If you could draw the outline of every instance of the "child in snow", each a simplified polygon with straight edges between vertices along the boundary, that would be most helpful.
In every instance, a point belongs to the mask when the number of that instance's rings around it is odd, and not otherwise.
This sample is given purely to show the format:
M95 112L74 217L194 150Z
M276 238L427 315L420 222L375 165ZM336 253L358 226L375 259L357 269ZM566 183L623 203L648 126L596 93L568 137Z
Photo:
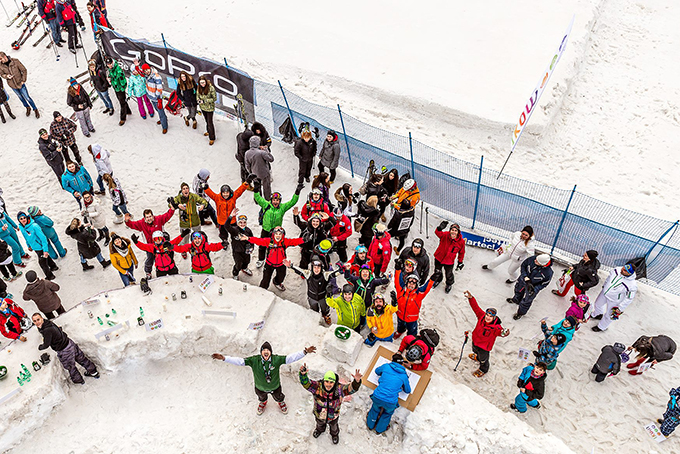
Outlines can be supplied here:
M109 229L106 225L106 216L104 212L101 208L99 202L90 191L83 192L83 201L86 208L80 213L86 220L86 222L96 229L100 233L96 240L97 241L105 240L104 246L108 245L110 241Z
M403 360L400 355L396 354L392 357L392 362L384 364L374 370L378 377L378 386L370 396L373 402L372 406L367 415L366 423L369 430L375 430L379 435L388 429L392 415L398 406L398 397L400 392L411 393L411 388L406 370L401 363Z
M438 345L439 341L439 335L435 329L423 329L418 336L411 335L407 335L402 341L399 348L398 353L403 356L405 360L403 363L404 367L414 370L425 370L429 367L431 356L435 353L435 349Z
M52 280L55 278L53 271L60 269L49 255L49 244L40 227L24 212L17 213L17 219L19 223L19 227L29 248L37 254L40 267L45 274L47 280Z
M101 254L101 250L96 242L97 234L90 225L83 225L78 218L74 218L66 229L65 233L77 241L78 246L78 250L83 271L89 270L95 268L87 263L87 259L96 258L105 270L111 263L109 260L105 260Z
M251 260L251 255L254 249L253 244L246 240L241 240L239 236L253 237L253 232L247 225L247 216L238 214L239 210L234 208L231 214L227 219L224 225L231 236L232 242L232 253L234 261L234 266L232 270L232 275L234 279L239 280L239 275L241 271L248 276L254 275L248 267ZM228 241L221 236L223 242ZM218 217L219 215L219 205L218 207ZM236 218L236 222L234 224L234 218Z
M316 422L316 427L313 433L313 438L318 438L321 434L325 432L327 426L330 426L330 432L333 444L338 444L339 440L339 428L338 421L340 413L340 408L344 398L358 391L361 385L362 374L359 369L356 370L351 383L340 385L338 376L335 372L331 371L326 372L322 380L310 380L307 373L307 367L305 363L299 370L299 379L302 386L314 396L313 412Z
M538 350L532 352L536 358L536 363L541 362L545 364L546 368L551 364L556 362L560 352L566 339L565 335L562 333L552 334L548 329L546 324L542 323L541 327L543 331L545 339L538 342Z
M565 340L559 346L557 353L560 354L571 340L572 340L577 322L575 318L571 316L567 316L566 318L549 328L547 328L546 320L541 320L541 326L542 330L546 336L549 335L562 334ZM551 362L546 361L549 370L553 370L556 365L556 358L555 361Z
M92 157L98 174L96 181L100 190L94 192L99 195L105 194L105 189L103 183L103 177L106 173L113 177L113 171L110 159L110 153L99 144L88 145L88 150Z
M324 271L323 264L316 256L313 256L311 262L311 270L307 270L294 266L289 260L285 260L283 263L294 270L300 277L306 280L307 284L307 298L310 308L316 312L320 312L326 324L330 326L332 322L329 307L326 303L326 289L330 282L335 286L335 276L341 272L341 269L333 271Z
M371 258L374 264L374 268L376 276L383 276L390 262L392 252L392 248L390 243L391 237L387 230L386 226L382 224L376 224L374 227L374 236L369 245L368 250L368 254Z
M436 229L435 233L439 240L439 244L434 254L435 262L435 273L440 272L440 274L443 267L446 278L446 282L445 293L449 293L454 283L454 266L457 262L456 271L462 270L464 266L463 262L465 254L465 241L460 232L460 228L458 224L451 224L448 232L444 231L449 221L443 221ZM438 279L436 285L440 285L441 279Z
M671 435L675 429L680 423L680 387L672 389L669 393L670 399L667 405L667 408L663 415L663 419L658 419L657 421L660 425L659 429L666 438Z
M22 342L26 342L26 339L23 335L23 329L21 325L21 321L26 315L22 308L17 305L14 301L6 297L2 297L0 300L0 332L5 337L11 339L18 339Z
M179 272L174 260L174 246L178 244L182 238L181 236L176 237L174 240L170 241L161 230L157 230L152 233L152 244L139 242L139 237L135 234L131 235L132 242L141 250L153 255L156 268L156 276L159 277L169 275L177 275ZM147 274L147 279L149 278L150 274Z
M134 270L138 265L138 261L132 249L130 240L119 236L112 232L111 238L111 242L109 246L110 258L112 264L118 271L125 287L136 283L134 276Z
M599 356L595 364L591 369L591 373L595 374L595 382L603 382L609 374L616 375L620 372L621 362L621 355L626 349L625 345L616 342L614 345L607 345L602 348Z
M154 109L147 95L146 80L136 69L133 69L128 81L127 90L128 96L137 100L139 112L142 118L146 120L147 110L150 117L154 118Z
M210 252L216 252L222 250L223 248L221 243L208 243L207 235L203 231L192 232L191 238L191 242L183 245L179 245L174 247L175 252L185 254L189 252L191 256L192 268L192 273L205 274L214 274L214 268L210 256Z
M387 305L383 295L376 292L373 296L373 304L366 310L366 317L367 325L370 331L364 343L371 347L378 341L388 342L392 342L394 331L393 316L398 309L396 304Z
M120 224L124 222L124 216L129 213L126 206L127 202L127 196L118 179L107 173L102 176L102 180L108 184L109 194L113 204L112 208L117 217L114 221L114 224Z
M286 356L282 355L273 355L272 348L269 342L264 342L260 349L260 354L244 358L225 356L219 353L212 354L213 359L224 361L233 365L250 367L253 373L256 394L258 397L259 402L257 413L260 416L264 411L268 401L268 395L272 393L274 400L278 403L281 410L285 414L288 410L284 401L285 396L282 392L280 377L280 367L285 364L290 364L302 359L305 355L316 352L316 346L310 346L300 351Z
M565 318L571 316L575 319L577 323L576 330L578 330L581 323L585 323L587 318L586 314L587 314L590 307L589 299L587 295L582 294L580 295L571 297L571 305L569 309L565 312Z
M266 248L266 261L261 282L260 287L266 289L268 288L273 274L276 273L274 280L274 286L280 291L285 291L284 281L287 269L284 263L286 259L286 248L293 246L299 246L304 242L304 238L285 238L285 230L281 227L274 227L271 233L271 237L258 238L253 236L239 235L240 240L246 240L255 245Z
M326 289L326 302L328 306L336 309L338 319L337 324L353 329L359 333L361 329L361 320L366 314L366 308L362 298L358 295L354 293L354 288L350 283L343 286L341 295L333 296L334 289L334 285L329 284Z
M62 246L56 231L53 227L54 223L50 218L43 214L39 207L35 206L30 206L28 209L28 214L41 229L48 241L48 251L51 258L56 260L57 256L64 258L68 250Z
M419 314L423 299L431 290L438 275L436 271L425 285L418 287L419 278L414 273L406 277L406 285L404 286L401 279L401 271L397 270L395 274L395 287L396 291L391 291L392 302L396 300L399 308L397 315L398 320L397 329L393 339L398 339L404 332L408 331L408 334L415 336L418 330L418 322Z
M544 397L546 371L547 367L545 363L539 361L535 364L531 364L525 367L518 378L517 385L520 391L516 397L515 402L510 404L510 408L521 413L527 412L527 405L537 409L541 407L538 401Z
M479 362L479 369L473 372L474 377L481 377L488 372L490 365L489 357L497 337L505 337L509 335L509 330L502 327L500 317L497 316L497 310L494 308L489 308L484 311L482 310L474 297L468 290L463 293L478 320L472 334L472 348L473 352L468 356L473 360Z
M0 271L3 275L3 279L8 282L11 282L17 279L22 273L21 271L17 271L12 262L12 252L7 243L0 239ZM6 284L3 291L3 293L6 289ZM0 294L1 297L5 295Z

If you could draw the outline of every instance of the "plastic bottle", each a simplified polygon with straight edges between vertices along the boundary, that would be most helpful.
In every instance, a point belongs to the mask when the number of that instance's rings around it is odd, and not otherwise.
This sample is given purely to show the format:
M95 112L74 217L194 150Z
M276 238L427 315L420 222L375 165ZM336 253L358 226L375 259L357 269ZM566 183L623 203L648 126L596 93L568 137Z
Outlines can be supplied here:
M101 317L98 316L97 319L100 325L103 325L103 321L102 321Z
M116 310L113 308L111 308L112 314L115 315L117 314Z
M144 312L142 307L140 305L139 311L140 309L140 316L142 317L144 316Z

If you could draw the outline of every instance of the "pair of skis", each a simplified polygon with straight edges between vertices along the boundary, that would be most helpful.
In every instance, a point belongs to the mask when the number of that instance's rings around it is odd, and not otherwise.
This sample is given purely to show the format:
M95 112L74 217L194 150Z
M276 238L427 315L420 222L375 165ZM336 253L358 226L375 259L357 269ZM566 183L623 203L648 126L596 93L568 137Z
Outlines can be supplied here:
M12 48L17 51L28 39L32 35L34 31L38 26L42 19L36 14L28 20L28 22L26 26L18 40L17 40L12 43Z
M22 4L22 8L17 13L17 14L6 23L6 27L10 27L25 14L29 13L37 6L37 2L35 0L27 6ZM20 27L25 19L25 17L17 27Z
M240 121L244 124L245 129L248 129L248 120L247 116L245 112L243 97L241 94L238 94L236 98L238 103L233 105L234 108Z

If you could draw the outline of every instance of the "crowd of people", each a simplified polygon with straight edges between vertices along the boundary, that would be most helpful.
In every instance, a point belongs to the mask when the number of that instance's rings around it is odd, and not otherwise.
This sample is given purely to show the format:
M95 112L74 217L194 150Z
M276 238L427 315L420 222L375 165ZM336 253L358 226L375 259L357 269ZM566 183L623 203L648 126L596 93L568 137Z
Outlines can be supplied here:
M166 198L167 211L157 215L147 207L138 220L129 212L127 196L106 148L97 142L86 146L97 173L91 175L84 164L75 134L79 128L87 140L96 132L90 116L92 103L88 92L73 77L68 84L67 103L73 110L79 124L55 110L50 127L38 129L38 148L63 189L78 203L77 215L60 231L38 205L15 211L16 223L0 197L0 316L0 332L10 339L26 340L27 315L8 293L6 283L18 280L29 257L17 233L22 235L29 251L35 252L44 279L34 271L27 272L23 300L34 300L39 310L31 319L45 339L40 348L53 348L75 384L85 382L75 363L86 369L85 376L99 378L96 367L52 320L65 312L58 295L58 260L68 254L58 234L63 232L74 241L84 273L94 268L87 260L96 259L104 270L112 264L124 286L137 285L136 271L144 257L142 278L147 279L186 272L208 274L228 271L216 269L210 254L230 249L233 262L230 275L237 280L260 273L259 287L285 292L289 268L306 282L306 302L326 326L332 325L331 308L336 312L336 323L361 334L367 347L402 340L391 361L375 370L380 379L365 423L378 434L387 431L401 391L411 392L406 370L426 370L435 358L440 339L436 329L420 327L421 308L442 281L444 295L452 292L456 274L464 269L466 244L459 224L442 221L434 231L439 243L431 258L421 237L407 243L421 194L415 178L396 169L371 174L356 192L351 183L335 184L341 151L336 131L328 130L319 151L311 130L303 126L292 150L299 163L295 192L285 195L273 190L271 139L264 125L256 122L235 137L240 178L236 185L211 186L209 169L203 168ZM636 297L636 267L629 263L611 270L593 304L587 294L599 284L597 250L587 250L582 259L565 270L552 293L560 297L570 296L571 304L563 319L550 327L544 319L540 325L542 336L533 353L535 359L518 374L518 394L510 407L521 413L540 406L550 371L556 367L559 356L591 319L599 321L591 331L606 331ZM128 77L115 60L108 56L88 62L89 77L110 116L116 111L108 91L112 87L119 102L119 126L132 114L127 99L136 99L141 119L158 116L163 135L169 130L163 100L163 79L155 68L136 60ZM506 283L515 286L506 303L518 306L512 320L517 322L528 313L540 292L554 282L552 256L537 250L533 227L525 226L497 251L499 256L481 268L489 272L509 261ZM604 346L591 371L597 383L620 372L622 363L635 351L635 360L625 364L631 375L641 375L647 368L672 358L677 345L668 335L643 336L628 347L620 342ZM333 443L339 440L338 414L343 398L359 390L363 374L357 369L351 383L341 384L338 374L329 370L319 381L310 378L305 364L298 371L301 385L314 395L315 438L329 427ZM263 414L270 393L285 414L287 409L279 375L279 366L295 362L316 351L314 345L287 356L273 354L272 346L265 341L257 355L243 358L213 354L214 359L252 368L258 402L257 414ZM205 135L212 146L216 139L213 116L217 94L208 77L180 73L176 92L185 109L184 124L196 129L198 108L207 125ZM476 320L469 357L479 365L472 375L481 379L489 370L491 352L498 337L510 336L494 307L483 308L469 291L464 292ZM5 79L25 107L27 116L41 117L26 88L27 70L19 60L0 52L0 103L14 119L1 79ZM69 48L78 48L75 17L65 17L74 0L38 1L59 46L61 25L67 28ZM87 4L93 23L106 26L106 4L102 1ZM677 424L678 406L670 403L660 429L668 436ZM259 208L259 219L249 219L238 207L250 204ZM171 236L165 228L177 212L179 235ZM299 231L287 233L282 224L288 215ZM300 248L300 260L295 265L289 254L290 248ZM318 173L313 176L314 163L318 158ZM679 390L670 391L674 403ZM125 235L125 228L139 233Z

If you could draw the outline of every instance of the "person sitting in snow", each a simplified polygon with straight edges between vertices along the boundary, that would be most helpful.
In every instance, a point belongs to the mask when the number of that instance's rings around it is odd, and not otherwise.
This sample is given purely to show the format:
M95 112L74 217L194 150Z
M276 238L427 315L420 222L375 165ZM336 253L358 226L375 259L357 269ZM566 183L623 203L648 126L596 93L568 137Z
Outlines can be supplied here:
M225 356L219 353L212 354L213 359L220 360L238 366L246 366L250 367L253 373L255 388L255 392L258 397L259 402L257 413L260 416L264 411L268 401L268 395L271 394L284 414L288 411L287 406L284 401L285 397L282 391L280 377L280 367L285 364L290 364L302 359L305 355L316 352L316 346L310 346L300 351L286 356L282 355L274 355L270 342L264 342L260 349L260 354L244 358Z
M398 309L396 304L387 305L384 296L378 292L373 295L373 304L366 310L366 317L367 325L370 331L364 343L371 348L377 341L388 342L392 342L394 331L393 316Z
M544 397L546 373L547 367L545 363L540 361L535 364L530 364L523 369L518 379L517 386L521 392L515 397L515 402L510 404L510 408L521 413L527 412L527 405L537 409L541 407L538 401Z
M22 342L26 342L26 338L23 334L24 330L21 323L26 316L24 310L16 303L11 299L3 296L0 300L0 331L4 337L11 339L18 339Z
M472 348L473 352L468 356L473 360L479 362L479 368L472 373L476 377L481 377L488 372L490 365L490 353L498 336L505 337L509 335L509 330L503 328L501 324L501 319L498 317L496 308L488 308L486 311L482 310L474 297L468 290L463 293L478 320L472 334Z
M378 376L378 386L370 396L373 402L372 406L367 415L366 423L369 430L374 430L379 434L385 432L389 427L392 415L398 406L398 397L401 392L411 393L411 389L408 376L406 370L402 364L403 360L400 354L395 354L392 358L391 362L384 364L375 369L375 372Z
M191 242L183 245L178 245L174 247L174 251L184 254L189 252L191 256L192 268L192 273L205 274L214 274L214 268L210 256L210 252L216 252L222 250L223 248L221 243L208 243L207 235L201 231L196 231L191 234Z
M343 286L341 295L334 296L335 285L329 284L326 289L326 302L328 306L336 309L338 324L353 329L359 333L361 329L361 320L366 316L366 308L362 298L358 295L354 293L354 288L350 283Z
M307 281L307 298L310 308L316 312L320 311L326 325L330 326L332 323L329 307L326 302L326 289L331 281L335 286L335 276L341 272L341 269L333 271L324 271L322 262L314 255L311 261L311 270L306 270L293 265L289 260L284 260L284 264L288 267L292 268L296 274Z
M308 376L307 364L303 364L300 369L299 374L299 379L302 386L314 396L313 412L316 422L316 427L313 433L313 438L318 438L321 434L325 432L327 426L330 426L330 432L333 444L339 444L339 428L338 421L340 413L340 408L344 398L358 391L361 385L361 380L363 376L358 368L356 368L352 383L342 384L338 383L339 379L338 375L332 371L327 371L324 375L323 380L310 380Z
M407 335L402 341L398 350L398 353L403 356L405 360L403 363L404 367L414 370L425 370L429 367L431 356L435 353L435 349L439 343L439 335L435 329L422 329L417 336L411 335Z
M252 237L248 237L245 235L238 236L242 240L246 240L254 244L266 248L266 262L264 269L260 287L266 289L268 288L273 274L276 272L274 279L274 286L280 291L287 290L283 284L286 274L287 268L284 263L286 259L286 248L293 246L299 246L304 242L304 238L285 238L285 230L281 227L274 227L271 233L271 238L266 237L262 238Z
M166 239L166 234L160 230L157 230L152 233L152 244L139 242L139 236L135 234L131 235L131 240L140 250L144 251L148 254L153 254L156 271L156 276L160 277L168 275L177 275L179 271L174 260L174 246L178 244L182 238L180 235L173 240L169 240L169 235ZM147 274L147 279L149 278L150 274Z

